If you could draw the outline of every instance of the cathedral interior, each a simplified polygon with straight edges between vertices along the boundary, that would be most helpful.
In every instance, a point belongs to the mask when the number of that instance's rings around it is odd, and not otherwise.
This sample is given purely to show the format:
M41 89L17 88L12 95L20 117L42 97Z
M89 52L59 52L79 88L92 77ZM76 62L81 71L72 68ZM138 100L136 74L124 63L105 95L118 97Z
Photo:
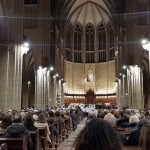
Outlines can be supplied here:
M150 48L149 44L150 32L150 16L148 12L150 11L150 0L59 0L0 0L0 71L0 110L19 109L33 105L37 108L43 108L47 105L54 106L68 105L72 103L82 103L87 104L108 103L115 104L119 107L126 105L130 107L139 109L150 108L150 59L149 52Z

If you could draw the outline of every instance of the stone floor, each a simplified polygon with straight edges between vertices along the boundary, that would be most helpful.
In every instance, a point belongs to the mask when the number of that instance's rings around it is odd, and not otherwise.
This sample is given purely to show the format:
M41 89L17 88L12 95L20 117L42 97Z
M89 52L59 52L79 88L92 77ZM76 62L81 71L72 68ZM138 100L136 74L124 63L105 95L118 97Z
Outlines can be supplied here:
M73 145L74 142L77 137L77 136L83 128L85 125L86 119L83 119L78 126L78 128L70 134L69 138L68 138L59 146L58 150L74 150Z

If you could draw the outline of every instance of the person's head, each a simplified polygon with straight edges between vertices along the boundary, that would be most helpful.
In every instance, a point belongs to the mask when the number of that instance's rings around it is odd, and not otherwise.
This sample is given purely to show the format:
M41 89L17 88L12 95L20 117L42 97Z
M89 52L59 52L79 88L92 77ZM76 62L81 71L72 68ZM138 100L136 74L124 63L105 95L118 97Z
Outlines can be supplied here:
M49 115L50 117L54 117L54 112L53 111L49 111Z
M60 115L61 115L59 111L56 111L55 114L56 117L60 117Z
M116 117L114 118L119 118L120 116L119 111L115 110L113 113L113 115Z
M38 122L43 123L47 122L46 121L45 116L43 113L40 113L38 117Z
M12 124L12 119L10 115L8 114L4 114L2 118L2 121L0 125L2 129L3 127L5 130L8 126Z
M25 116L24 119L24 126L28 128L34 125L34 123L33 116L30 114L29 114Z
M92 119L79 134L74 144L75 148L75 150L84 150L82 149L89 150L121 150L121 144L114 130L109 123L104 120L100 119Z
M22 123L22 118L21 114L16 114L13 119L13 123Z
M129 123L132 124L138 124L139 120L139 118L135 115L131 116L129 119Z
M144 150L149 150L150 146L150 125L144 125L141 129L140 133L139 144L143 149Z
M114 127L116 126L116 118L114 117L115 116L110 113L107 113L104 118L104 120L108 122L108 124L109 122L111 126Z

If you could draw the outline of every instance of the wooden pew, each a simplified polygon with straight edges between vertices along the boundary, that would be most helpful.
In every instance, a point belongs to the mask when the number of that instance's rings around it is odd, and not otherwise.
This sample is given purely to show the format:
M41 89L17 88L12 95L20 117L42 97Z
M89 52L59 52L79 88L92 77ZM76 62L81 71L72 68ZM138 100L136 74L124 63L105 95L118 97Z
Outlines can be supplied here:
M47 139L47 128L45 127L38 127L39 135L40 144L42 144L39 146L45 150L47 149L48 142Z
M31 131L30 133L32 141L33 142L35 147L34 150L40 150L40 143L39 134L39 130L38 129L35 131Z
M141 150L141 147L137 146L125 146L124 145L123 150Z
M8 150L7 144L5 143L1 145L0 146L0 150Z
M8 148L8 150L28 150L27 141L27 137L25 136L21 137L0 137L0 144L6 143Z
M60 136L58 135L59 136L54 136L54 142L55 140L57 147L59 144L60 140ZM56 127L59 132L60 130L59 129L60 127L58 122L54 122L53 125L54 126Z
M63 121L65 121L65 127L66 133L66 137L68 137L71 131L71 125L70 127L71 122L70 124L70 120L71 119L67 118Z
M53 133L54 129L53 131L54 126L53 122L52 124L49 124L49 129L51 133L50 138L52 142L52 148L55 148L56 142L56 140L54 139L56 139L54 135L54 131Z

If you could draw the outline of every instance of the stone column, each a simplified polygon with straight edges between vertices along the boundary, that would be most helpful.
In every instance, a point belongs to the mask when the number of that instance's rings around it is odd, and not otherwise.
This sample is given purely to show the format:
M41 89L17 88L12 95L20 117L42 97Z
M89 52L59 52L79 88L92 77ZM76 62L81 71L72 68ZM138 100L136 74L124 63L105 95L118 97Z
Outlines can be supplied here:
M49 89L48 90L49 85L48 84L49 80L48 82L49 76L48 78L49 74L49 70L48 72L47 68L43 68L39 67L36 71L35 69L35 106L36 108L41 109L45 108L46 105L48 105L48 101L49 97L48 91Z
M2 55L3 56L1 56L4 61L4 63L0 62L0 67L4 69L3 70L0 78L1 82L0 84L1 90L0 89L1 103L1 109L5 110L12 109L16 109L20 110L21 108L21 100L22 82L22 68L23 54L21 51L21 45L11 45L8 50L3 50Z
M143 78L141 68L137 66L130 66L130 67L127 71L128 88L128 99L129 97L128 102L130 107L132 108L139 109L143 109L144 107L143 91Z
M52 107L56 106L56 98L57 92L56 87L57 89L57 84L56 77L53 77L51 87L51 105Z

